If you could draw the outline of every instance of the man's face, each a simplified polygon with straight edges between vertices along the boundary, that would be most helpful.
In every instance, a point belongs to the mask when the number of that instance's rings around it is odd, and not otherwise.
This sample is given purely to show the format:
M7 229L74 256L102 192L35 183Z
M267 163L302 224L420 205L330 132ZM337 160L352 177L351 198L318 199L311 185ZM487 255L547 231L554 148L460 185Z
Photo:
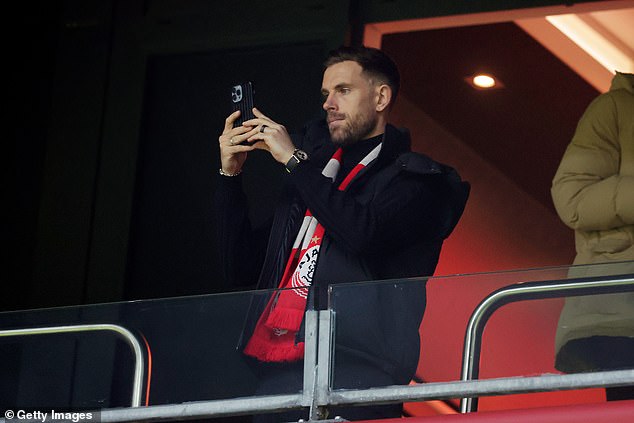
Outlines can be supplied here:
M327 113L327 121L332 140L335 144L346 145L381 134L382 129L378 127L378 117L376 109L376 91L375 86L365 75L361 66L353 61L344 61L330 66L325 70L322 85L322 94L324 98L323 108Z

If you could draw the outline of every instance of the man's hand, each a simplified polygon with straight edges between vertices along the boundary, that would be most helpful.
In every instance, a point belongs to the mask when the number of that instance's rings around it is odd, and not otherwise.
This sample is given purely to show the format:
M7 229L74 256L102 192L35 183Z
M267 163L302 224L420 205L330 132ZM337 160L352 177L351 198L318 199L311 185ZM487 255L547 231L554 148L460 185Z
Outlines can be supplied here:
M255 143L253 148L269 151L275 160L282 164L286 164L290 159L293 154L295 147L286 129L283 125L277 123L263 114L258 109L254 108L253 111L256 118L244 122L245 126L255 128L248 133L247 141Z
M236 111L227 117L222 135L219 138L221 165L222 170L229 174L236 174L240 172L247 156L247 152L255 150L255 146L242 143L258 130L248 126L240 126L233 129L233 124L240 114L240 111Z

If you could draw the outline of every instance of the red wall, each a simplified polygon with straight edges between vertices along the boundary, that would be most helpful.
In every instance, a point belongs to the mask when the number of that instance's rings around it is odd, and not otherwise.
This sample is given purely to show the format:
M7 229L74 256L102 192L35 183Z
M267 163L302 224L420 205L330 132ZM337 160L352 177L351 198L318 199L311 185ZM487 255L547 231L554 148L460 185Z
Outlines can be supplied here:
M450 238L446 242L436 274L441 275L570 264L574 256L573 232L563 225L553 211L539 203L523 191L503 174L484 160L465 144L438 125L421 110L408 101L406 97L400 96L390 119L394 125L407 127L411 132L413 150L427 154L437 160L455 167L463 177L471 183L472 190L463 218ZM536 166L536 173L541 170Z
M458 139L438 125L404 97L400 97L392 114L392 124L407 127L411 132L413 149L456 168L463 178L471 183L471 194L463 216L455 231L445 243L437 270L436 276L565 265L571 263L574 256L573 232L561 223L554 211L535 200ZM421 327L422 348L418 375L427 381L456 380L460 378L464 334L468 319L479 302L494 289L513 283L564 277L566 272L559 269L518 273L508 272L497 275L482 274L466 277L444 277L429 281L427 310ZM525 302L506 306L493 316L484 334L481 370L481 377L514 376L557 372L553 367L555 329L563 300ZM480 409L492 409L599 401L604 398L602 390L588 390L583 394L567 392L537 394L481 399Z

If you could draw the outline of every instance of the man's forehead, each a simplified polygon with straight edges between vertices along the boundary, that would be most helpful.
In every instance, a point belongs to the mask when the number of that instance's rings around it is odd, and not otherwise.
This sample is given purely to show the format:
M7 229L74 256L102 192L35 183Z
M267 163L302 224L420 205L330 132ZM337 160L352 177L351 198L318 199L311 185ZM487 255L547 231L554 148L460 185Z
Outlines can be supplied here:
M332 88L340 84L349 84L354 82L359 78L360 78L363 71L362 67L357 62L351 61L345 61L336 63L330 66L324 71L322 88Z

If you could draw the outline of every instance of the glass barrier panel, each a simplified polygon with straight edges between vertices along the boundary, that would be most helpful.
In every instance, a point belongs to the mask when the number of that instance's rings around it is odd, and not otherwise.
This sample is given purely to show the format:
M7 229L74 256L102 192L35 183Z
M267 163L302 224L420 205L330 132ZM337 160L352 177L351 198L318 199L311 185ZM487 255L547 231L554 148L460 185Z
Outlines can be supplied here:
M336 389L362 389L392 385L408 384L415 373L420 353L419 329L425 308L426 279L411 279L335 285L331 286L329 303L333 313L333 324L334 333L332 338L333 362L331 377L331 388Z
M455 276L344 284L330 286L329 304L333 312L333 368L330 382L333 389L350 389L422 382L443 382L460 380L466 331L471 316L480 303L490 294L503 287L538 282L562 281L568 284L577 280L626 278L634 275L634 262L581 266L569 266ZM571 300L561 296L557 298L536 299L504 305L490 317L483 335L479 378L523 376L560 373L555 366L555 345L558 324L563 306ZM583 297L585 302L611 305L618 304L633 311L633 292L600 296L594 291L592 295ZM535 394L544 406L543 398L561 397L550 404L576 402L571 392ZM629 327L631 334L634 323L631 313L625 317L612 316L610 324L616 327Z
M194 401L234 398L256 395L269 388L269 393L294 394L302 391L302 360L287 366L291 383L266 385L268 376L276 364L263 364L243 354L242 349L251 339L251 331L273 293L278 299L285 294L277 291L252 291L246 292L80 306L0 313L0 409L24 408L97 409L131 406L134 390L135 354L129 343L117 330L124 328L140 346L143 372L141 405L173 404ZM36 328L71 328L74 332L33 334Z

